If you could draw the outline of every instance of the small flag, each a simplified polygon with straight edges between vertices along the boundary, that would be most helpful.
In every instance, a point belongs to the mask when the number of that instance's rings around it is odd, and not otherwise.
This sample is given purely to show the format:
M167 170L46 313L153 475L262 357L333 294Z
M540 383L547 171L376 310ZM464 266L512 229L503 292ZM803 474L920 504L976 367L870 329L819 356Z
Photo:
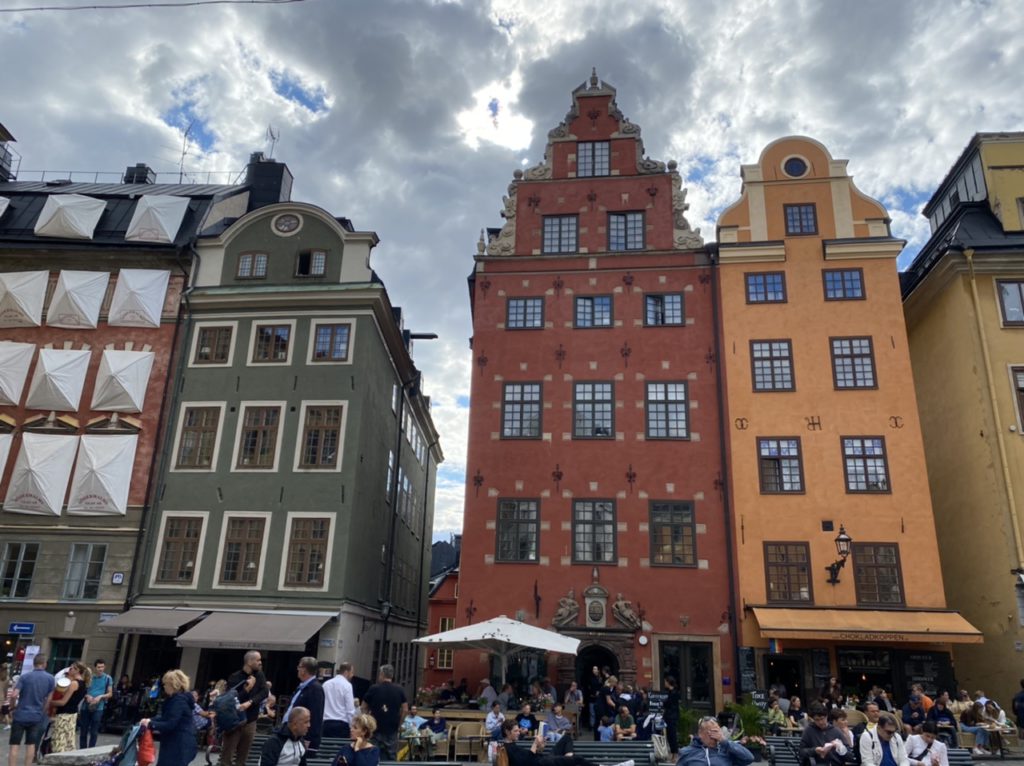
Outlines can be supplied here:
M783 649L781 641L777 639L769 639L769 646L768 650L770 654L779 654L783 653Z

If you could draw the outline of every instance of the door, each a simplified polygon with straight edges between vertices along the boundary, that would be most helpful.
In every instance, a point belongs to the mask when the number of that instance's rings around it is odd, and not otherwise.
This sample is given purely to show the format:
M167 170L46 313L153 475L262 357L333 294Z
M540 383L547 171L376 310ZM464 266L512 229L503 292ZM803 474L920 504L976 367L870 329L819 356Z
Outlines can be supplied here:
M662 642L660 646L660 662L662 680L667 675L672 675L678 680L681 696L681 706L705 714L714 714L715 702L713 690L713 655L711 643L697 642Z
M785 688L787 697L798 696L803 700L809 699L803 687L804 672L803 657L783 654L767 654L765 658L765 677L768 689L781 686Z
M84 639L54 639L51 643L51 650L47 670L51 673L55 673L82 659L84 644Z

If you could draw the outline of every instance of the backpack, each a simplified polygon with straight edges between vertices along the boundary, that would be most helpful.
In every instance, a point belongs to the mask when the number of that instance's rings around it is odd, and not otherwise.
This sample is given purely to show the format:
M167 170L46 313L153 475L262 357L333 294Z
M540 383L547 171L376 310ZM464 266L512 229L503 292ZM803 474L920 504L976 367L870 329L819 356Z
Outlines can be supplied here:
M231 689L218 696L211 706L215 716L215 725L221 733L229 732L246 722L246 717L238 708L238 696L235 690Z

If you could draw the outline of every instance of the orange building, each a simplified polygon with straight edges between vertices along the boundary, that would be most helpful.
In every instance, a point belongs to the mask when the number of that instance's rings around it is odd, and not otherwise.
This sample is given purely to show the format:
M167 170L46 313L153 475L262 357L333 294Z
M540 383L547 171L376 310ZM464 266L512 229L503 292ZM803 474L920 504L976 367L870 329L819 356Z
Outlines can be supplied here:
M953 686L950 642L981 642L980 633L946 605L896 265L904 241L891 237L886 209L857 190L843 160L835 160L817 140L790 136L767 145L756 164L742 166L742 197L719 217L720 322L732 518L735 534L741 678L745 689L783 683L789 693L813 698L830 676L837 676L846 691L864 693L871 684L891 685L901 704L910 683L920 680L929 691Z
M573 679L586 683L594 665L606 666L626 683L659 687L667 673L679 678L685 706L714 712L732 697L734 646L730 615L728 540L722 496L722 465L711 264L700 237L685 221L685 192L675 165L645 158L639 127L619 112L615 89L593 76L573 92L571 111L550 136L542 164L516 173L505 201L503 228L480 246L470 284L473 313L473 357L466 495L457 626L504 614L581 639L579 657L522 656L510 675L518 683L549 675L561 694ZM499 675L483 653L457 651L452 675L474 688L482 677Z

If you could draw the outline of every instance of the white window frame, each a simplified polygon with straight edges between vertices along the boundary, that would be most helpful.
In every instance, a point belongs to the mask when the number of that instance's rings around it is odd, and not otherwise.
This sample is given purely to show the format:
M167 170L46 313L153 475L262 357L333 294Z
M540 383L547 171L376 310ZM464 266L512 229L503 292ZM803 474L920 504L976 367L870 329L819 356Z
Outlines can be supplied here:
M278 586L279 591L298 592L326 592L330 586L330 578L333 561L333 550L334 542L337 532L337 514L330 512L289 512L286 516L286 526L283 546L281 550ZM323 582L323 586L319 588L294 586L285 586L288 563L288 551L290 546L292 533L292 521L297 518L330 518L330 531L327 543L327 552Z
M266 474L278 472L281 461L281 449L288 408L287 401L269 401L247 400L239 402L237 409L236 428L230 467L230 473L249 473ZM243 429L245 410L252 407L276 407L280 409L280 420L278 428L273 467L268 468L264 467L238 467L237 463L239 454L241 433Z
M1024 411L1022 411L1020 404L1020 399L1017 393L1017 387L1014 369L1024 369L1024 361L1017 363L1007 363L1006 368L1015 416L1015 423L1017 427L1017 434L1024 437Z
M189 473L210 474L216 472L226 415L226 401L185 401L180 403L174 442L174 449L170 462L169 473ZM217 407L220 411L211 464L210 468L176 468L177 458L180 448L180 443L183 433L183 424L186 410L190 408L202 408L204 407Z
M100 596L104 583L104 571L107 567L110 548L109 542L72 542L69 549L67 565L61 585L59 602L75 602L94 603L100 600ZM86 561L86 566L80 584L83 591L88 580L88 567L92 560L93 548L101 545L105 548L104 557L97 585L97 594L95 598L90 598L84 595L72 597L66 595L73 564L72 557L72 552L76 546L88 546L89 555Z
M190 347L187 367L192 368L198 368L202 369L231 367L234 359L238 334L238 322L234 320L228 321L204 321L194 322L193 335ZM200 330L206 327L228 327L232 328L231 340L229 345L228 358L227 362L196 363L195 359L200 335Z
M318 317L310 319L308 346L306 360L307 364L314 367L345 365L349 365L353 363L356 322L354 318L348 317ZM313 357L315 349L316 329L318 325L339 325L344 324L349 325L348 350L348 359L343 361L314 361Z
M297 473L320 474L340 473L344 456L345 438L349 405L348 400L302 400L299 412L293 461L293 471ZM334 468L308 468L300 466L303 447L302 437L304 432L306 411L309 406L342 406L342 414L339 432L338 459Z
M205 550L205 543L209 528L209 511L178 511L166 510L161 515L160 524L153 555L149 587L153 589L168 590L197 590L200 577L202 562L202 556ZM202 529L197 548L196 560L191 583L162 583L157 580L157 576L160 566L160 559L166 528L167 517L179 518L183 517L202 518Z
M267 559L268 543L272 533L272 513L268 512L248 511L228 511L223 514L220 528L218 548L214 573L212 580L212 590L245 590L249 591L262 589L263 581ZM238 517L243 518L265 518L264 536L261 544L260 561L255 584L222 584L220 580L224 554L225 550L226 534L229 519Z
M296 330L297 320L270 316L259 319L253 319L251 323L246 361L246 366L260 368L264 367L285 366L291 365L294 354L296 342ZM285 361L264 361L256 362L252 360L255 346L255 333L257 326L272 325L276 326L285 325L290 326L288 349Z

